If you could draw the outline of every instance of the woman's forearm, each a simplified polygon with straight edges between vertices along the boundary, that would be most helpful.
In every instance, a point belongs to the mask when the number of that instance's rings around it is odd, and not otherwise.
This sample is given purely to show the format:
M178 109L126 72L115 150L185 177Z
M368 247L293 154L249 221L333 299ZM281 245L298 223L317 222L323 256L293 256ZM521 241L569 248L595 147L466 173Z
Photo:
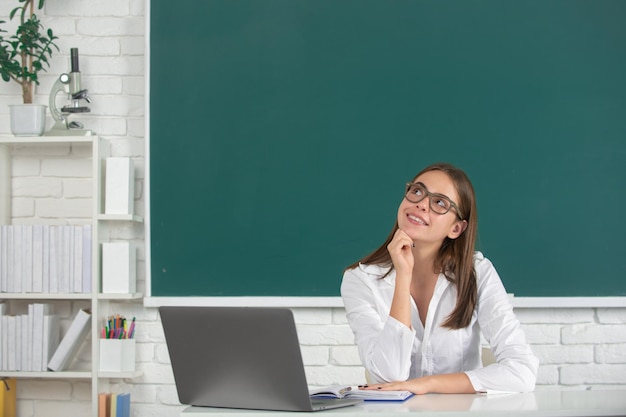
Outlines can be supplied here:
M410 277L406 278L396 276L396 284L389 315L405 325L409 328L412 328L411 321L411 310L410 281Z
M443 394L452 393L475 393L475 390L470 381L469 377L464 373L455 373L451 374L435 375L411 379L407 381L403 381L380 384L369 385L364 389L397 390L403 390L410 391L416 394L439 393Z

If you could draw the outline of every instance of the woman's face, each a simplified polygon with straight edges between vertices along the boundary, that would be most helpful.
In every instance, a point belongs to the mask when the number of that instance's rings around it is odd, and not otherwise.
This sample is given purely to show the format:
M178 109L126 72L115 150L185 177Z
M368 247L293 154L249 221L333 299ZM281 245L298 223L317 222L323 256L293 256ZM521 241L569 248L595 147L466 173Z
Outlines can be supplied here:
M436 197L427 196L417 203L413 203L404 198L401 203L398 210L398 226L412 238L414 242L431 243L437 243L441 244L446 237L457 238L465 229L467 222L459 219L454 207L444 214L438 214L432 210L431 205L437 204ZM422 184L429 193L441 194L458 206L459 200L456 188L448 175L444 171L435 170L426 172L416 178L413 182Z

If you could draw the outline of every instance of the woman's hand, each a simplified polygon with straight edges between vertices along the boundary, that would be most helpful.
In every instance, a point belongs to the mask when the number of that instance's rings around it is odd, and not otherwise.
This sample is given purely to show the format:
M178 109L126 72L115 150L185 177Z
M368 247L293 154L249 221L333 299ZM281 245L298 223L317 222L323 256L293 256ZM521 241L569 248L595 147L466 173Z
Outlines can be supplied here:
M443 394L448 393L474 393L476 392L468 377L464 372L447 374L428 376L411 379L407 381L402 381L379 384L371 384L358 387L366 390L398 390L409 391L415 394L439 393Z
M401 277L406 276L411 277L414 263L414 259L412 251L414 244L411 238L402 230L398 228L392 240L388 245L387 248L389 252L397 275Z
M390 254L396 274L394 294L389 315L410 328L412 327L411 318L411 312L410 289L413 273L414 258L412 253L413 243L412 239L402 230L398 228L392 240L387 247Z
M387 391L391 390L396 391L409 391L415 394L425 394L429 392L426 386L427 385L423 379L425 378L417 378L406 381L402 381L379 384L371 384L358 387L364 390L382 390Z

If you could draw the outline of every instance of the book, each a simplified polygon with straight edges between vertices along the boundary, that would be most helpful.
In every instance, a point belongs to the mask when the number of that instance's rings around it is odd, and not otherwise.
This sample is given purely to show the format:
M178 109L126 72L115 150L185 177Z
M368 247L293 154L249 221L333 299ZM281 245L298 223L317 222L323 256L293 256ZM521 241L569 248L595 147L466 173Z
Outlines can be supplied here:
M109 413L108 417L117 417L118 413L117 409L118 405L118 394L114 393L112 393L111 392L109 401L110 405L109 409Z
M28 362L28 367L26 370L32 371L32 367L33 341L34 316L34 304L28 304L28 311L26 328L27 338L27 343L28 344L24 345L26 350Z
M23 371L22 364L23 366L22 357L22 328L25 315L18 314L14 317L16 325L15 326L15 340L9 343L13 342L15 346L15 366L14 371Z
M32 286L32 291L35 293L43 293L43 272L44 252L43 254L44 247L43 238L44 230L44 226L39 224L40 225L33 225L32 234L32 277L33 281Z
M128 157L107 157L106 161L105 186L105 214L132 214L134 210L134 164L132 159Z
M48 239L49 252L48 259L48 284L50 293L59 293L59 249L60 245L59 236L59 226L52 226L49 228Z
M8 315L7 318L7 339L8 343L7 352L8 364L5 370L10 371L17 371L16 360L17 337L16 328L16 316Z
M38 371L46 371L49 361L59 344L60 328L58 316L54 315L47 315L44 317L43 336L43 342L41 367Z
M62 339L48 364L48 369L52 371L64 371L70 364L89 331L91 319L91 313L89 310L81 309L78 312L68 330Z
M73 236L72 249L72 275L71 291L75 293L83 293L83 273L82 269L83 265L83 230L82 226L74 226L72 229Z
M0 292L8 292L8 277L7 273L9 259L8 256L8 229L10 226L6 225L2 225L0 228Z
M42 238L42 292L46 293L50 292L50 284L49 286L50 278L50 238L50 227L46 225L43 227Z
M42 362L43 359L44 317L50 313L51 306L46 303L34 303L32 311L32 328L28 329L32 332L32 345L30 346L30 350L32 361L30 365L31 366L29 370L36 371L41 371L45 370L45 366ZM29 309L29 313L31 313L30 308Z
M102 245L102 293L120 293L129 294L136 292L136 248L132 242L104 242Z
M111 394L109 393L99 393L98 396L98 417L109 417L110 411L110 400Z
M6 228L6 288L2 290L10 293L15 291L14 288L13 278L14 274L14 264L15 266L14 257L13 227L9 225Z
M5 377L0 380L0 417L16 417L16 399L17 383L16 378L9 377Z
M33 226L28 224L21 226L22 232L22 258L21 256L22 264L22 292L26 292L30 293L33 292Z
M59 281L59 293L68 294L72 292L71 289L73 277L73 270L72 266L73 256L73 240L74 236L72 232L72 226L66 225L62 225L60 228L60 244L59 273L58 277Z
M32 338L33 340L32 329L33 329L29 314L23 314L22 319L20 324L22 328L21 333L21 342L19 345L19 350L21 351L22 363L22 371L31 371L32 363Z
M117 412L115 416L111 415L111 417L130 417L130 393L122 393L117 395L117 409L116 407Z
M9 292L16 293L21 293L23 286L22 266L23 250L23 237L21 225L13 225L13 268L12 273L9 277Z
M1 354L2 364L0 368L3 372L8 370L8 329L9 315L3 314L0 318L0 336L1 348L0 346Z
M82 285L83 293L91 293L92 289L92 238L91 225L83 225L83 239L82 262Z
M7 342L6 319L6 313L7 309L5 303L0 303L0 371L6 370L6 360L7 350L6 346Z
M354 399L359 399L367 401L404 401L413 396L414 394L409 391L394 391L372 390L363 390L356 387L345 385L334 385L322 388L310 390L309 394L311 398L332 398L341 399L345 398Z
M32 345L33 343L33 325L34 317L32 313L33 309L32 305L29 305L29 310L27 316L25 320L24 329L26 342L22 344L26 357L26 366L25 371L32 371L33 357L32 359L33 349Z

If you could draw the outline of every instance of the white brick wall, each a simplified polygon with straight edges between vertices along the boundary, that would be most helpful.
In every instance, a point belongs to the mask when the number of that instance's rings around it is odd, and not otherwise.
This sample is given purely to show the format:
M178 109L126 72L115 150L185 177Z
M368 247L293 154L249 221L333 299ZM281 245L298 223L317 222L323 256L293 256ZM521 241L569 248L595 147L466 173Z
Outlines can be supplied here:
M75 118L111 142L113 156L133 156L137 170L135 204L137 214L144 215L144 127L145 99L144 24L145 0L70 0L60 1L48 0L42 20L55 31L61 51L53 56L50 72L43 74L35 101L47 105L48 93L59 74L68 70L69 48L79 47L83 85L92 97L91 112ZM516 310L535 352L541 360L537 389L564 387L573 389L626 386L626 308L525 308ZM54 223L57 217L68 217L80 222L89 216L90 194L88 150L79 146L53 146L49 147L17 149L12 173L13 221L17 223L40 219ZM110 389L131 390L133 417L176 417L182 407L178 402L162 330L155 308L145 308L140 304L119 303L111 306L112 311L137 317L137 363L143 375L135 380L112 380ZM339 308L296 308L295 313L309 383L315 386L337 383L357 384L363 382L364 375L343 310ZM54 381L35 379L20 381L18 391L18 417L60 417L86 415L89 409L90 385L83 381ZM139 245L138 290L145 293L145 251L142 239L144 232L142 225L129 227L120 226L111 231L113 238L136 240ZM7 105L21 100L17 85L0 82L0 134L9 134ZM14 0L0 0L0 20L7 20L9 11L18 3ZM68 319L77 306L59 302L55 307L59 315ZM79 358L87 362L89 352L82 351Z

